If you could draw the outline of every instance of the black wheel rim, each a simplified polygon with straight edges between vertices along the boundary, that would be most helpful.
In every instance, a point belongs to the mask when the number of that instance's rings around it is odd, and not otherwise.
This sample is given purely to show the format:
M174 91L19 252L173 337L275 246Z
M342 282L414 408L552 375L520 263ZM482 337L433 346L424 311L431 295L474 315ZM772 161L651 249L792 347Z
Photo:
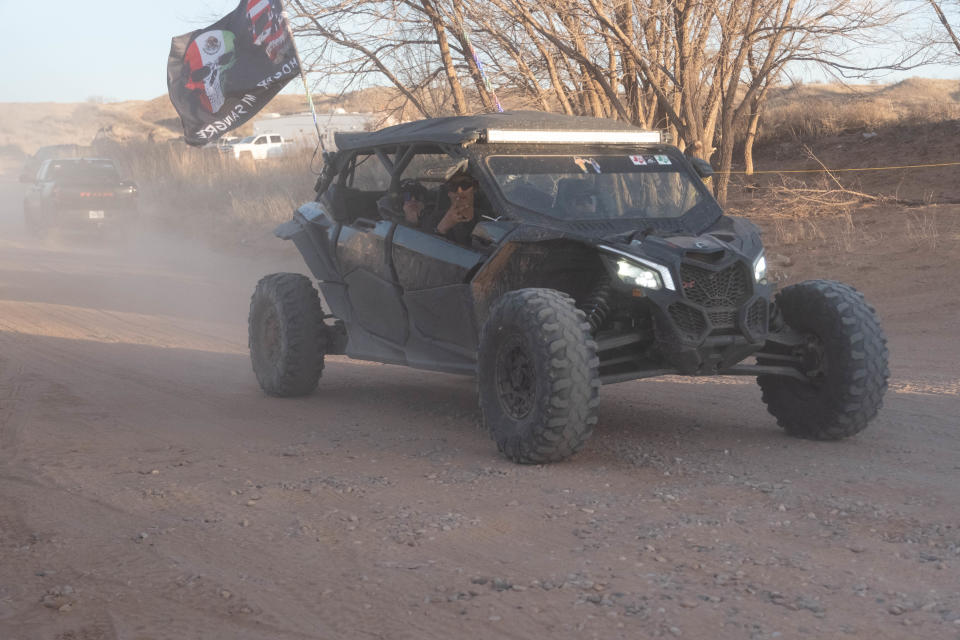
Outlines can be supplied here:
M276 310L271 304L262 308L259 326L259 339L260 351L264 359L271 364L276 364L280 356L280 332L279 319Z
M801 360L799 367L802 373L806 376L814 390L818 390L822 388L826 381L828 360L826 354L826 348L824 343L816 334L805 334L803 343L794 349L794 355L798 356Z
M503 343L498 351L496 370L496 386L500 403L507 414L514 419L519 420L529 415L534 406L536 391L536 371L530 356L520 337L516 336Z

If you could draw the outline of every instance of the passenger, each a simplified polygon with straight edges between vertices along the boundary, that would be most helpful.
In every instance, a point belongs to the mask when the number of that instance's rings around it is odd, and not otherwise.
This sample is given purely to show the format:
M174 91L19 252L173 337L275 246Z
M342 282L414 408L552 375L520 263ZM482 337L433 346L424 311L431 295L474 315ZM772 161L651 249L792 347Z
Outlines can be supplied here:
M406 178L400 181L397 192L389 192L377 200L377 210L382 219L389 220L416 228L421 227L424 216L424 210L430 191L415 179Z
M441 236L463 245L469 245L470 237L474 227L488 208L485 204L485 198L480 194L477 181L467 172L465 167L461 167L447 178L444 186L449 202L449 207L440 206L429 222L437 221L423 226L427 231L431 229Z
M420 227L428 194L427 188L414 179L405 179L400 182L399 188L402 204L404 222L409 226L414 227Z

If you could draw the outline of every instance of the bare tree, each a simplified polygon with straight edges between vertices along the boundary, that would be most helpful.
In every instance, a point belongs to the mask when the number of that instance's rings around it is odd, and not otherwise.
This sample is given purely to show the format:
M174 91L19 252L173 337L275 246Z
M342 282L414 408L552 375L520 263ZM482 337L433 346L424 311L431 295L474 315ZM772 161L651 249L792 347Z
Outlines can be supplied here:
M905 57L881 64L857 60L858 49L878 39L898 17L892 0L295 0L297 33L311 43L310 70L344 86L392 84L401 98L400 110L410 106L420 115L462 114L495 109L494 87L499 87L513 104L531 104L539 109L620 119L642 127L670 129L679 146L718 165L717 196L724 200L737 145L743 144L745 165L752 171L752 149L766 97L791 64L817 65L841 76L856 76L880 67L903 68ZM942 0L924 0L939 8Z
M960 40L957 35L955 30L950 23L944 9L947 3L936 0L928 0L929 3L943 27L950 41L957 51L957 55L960 55ZM960 3L956 3L958 9L960 7Z
M311 75L321 78L329 85L357 89L389 83L403 98L397 109L401 112L411 105L420 117L442 115L450 109L456 114L471 113L471 106L461 82L462 75L457 60L463 61L462 30L454 26L449 6L435 0L397 0L386 2L375 2L368 0L346 0L339 2L316 0L292 0L297 13L293 16L298 42L307 42L303 57ZM451 100L437 100L437 76L445 78ZM452 33L458 46L453 46L448 35Z

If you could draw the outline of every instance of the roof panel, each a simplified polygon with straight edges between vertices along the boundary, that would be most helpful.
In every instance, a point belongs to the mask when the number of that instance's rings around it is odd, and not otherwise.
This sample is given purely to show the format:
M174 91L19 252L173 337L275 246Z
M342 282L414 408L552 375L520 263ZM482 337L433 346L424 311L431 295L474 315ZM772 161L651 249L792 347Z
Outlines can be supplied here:
M396 125L373 132L353 133L337 133L335 137L338 150L357 150L399 144L420 143L459 144L476 141L481 131L489 128L535 130L569 130L638 131L639 129L623 122L607 119L567 115L535 111L507 111L507 112L427 119Z

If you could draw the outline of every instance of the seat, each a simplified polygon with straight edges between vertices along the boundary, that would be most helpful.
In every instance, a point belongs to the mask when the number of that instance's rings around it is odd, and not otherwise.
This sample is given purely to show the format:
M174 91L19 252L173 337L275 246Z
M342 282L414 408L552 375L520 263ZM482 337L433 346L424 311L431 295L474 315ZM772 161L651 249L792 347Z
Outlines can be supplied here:
M557 184L557 189L553 204L554 207L561 207L566 203L573 199L573 197L587 190L592 190L593 188L591 184L584 180L579 178L561 178Z
M552 210L556 213L562 216L569 217L574 200L578 196L587 194L596 196L595 187L592 182L581 178L561 178L557 184L557 190L552 205Z
M522 183L512 188L507 195L508 199L512 202L520 206L537 211L546 212L550 210L552 203L552 199L550 195L530 184L526 183Z
M378 200L386 193L382 191L364 191L336 183L330 185L320 198L320 202L326 206L334 220L343 224L351 224L358 218L365 218L375 220L380 218Z

